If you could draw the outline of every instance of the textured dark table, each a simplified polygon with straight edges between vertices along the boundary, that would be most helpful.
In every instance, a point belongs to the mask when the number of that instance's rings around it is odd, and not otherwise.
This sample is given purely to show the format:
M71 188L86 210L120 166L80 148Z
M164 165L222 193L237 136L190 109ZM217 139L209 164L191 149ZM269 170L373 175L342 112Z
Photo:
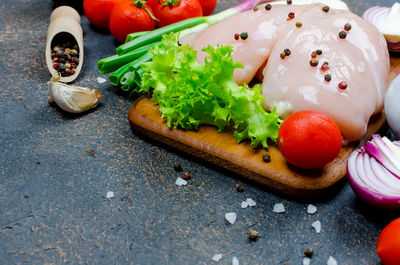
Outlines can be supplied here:
M50 76L45 65L44 52L48 21L54 2L39 0L2 0L0 4L0 118L0 264L214 264L210 257L218 253L225 254L219 264L230 264L234 255L243 264L302 264L304 247L311 246L315 251L310 264L325 264L330 256L335 257L339 264L380 264L374 247L381 228L400 214L374 210L358 200L346 182L329 198L304 202L273 193L230 173L132 133L126 116L132 101L122 96L107 82L98 85L97 59L114 54L116 44L110 35L92 28L82 15L85 50L85 63L76 84L100 89L105 98L98 108L84 115L69 115L47 104L47 82ZM177 187L174 180L181 175L173 170L174 162L180 162L186 171L190 171L193 176L186 187ZM347 1L353 11L359 14L378 1ZM231 211L237 212L237 222L232 225L225 223L224 214ZM241 210L240 203L248 197L254 199L258 205ZM274 203L284 203L287 213L277 214L272 211ZM257 230L260 235L257 241L251 242L246 235L251 228ZM319 209L314 215L306 214L306 207L311 202ZM310 225L317 220L321 220L322 230L318 235ZM217 9L221 10L237 2L220 0ZM240 194L234 190L238 182L245 188ZM107 191L114 191L115 197L106 200ZM380 1L382 5L390 6L394 1Z

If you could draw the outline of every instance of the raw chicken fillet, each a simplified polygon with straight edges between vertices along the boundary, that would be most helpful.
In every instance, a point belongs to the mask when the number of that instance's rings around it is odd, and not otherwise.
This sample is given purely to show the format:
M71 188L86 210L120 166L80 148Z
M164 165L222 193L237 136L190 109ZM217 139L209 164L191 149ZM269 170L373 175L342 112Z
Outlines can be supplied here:
M326 13L321 4L299 6L293 5L273 5L270 11L262 7L233 16L202 31L183 38L180 43L192 45L198 52L197 59L203 64L206 53L200 50L209 45L216 46L217 44L233 46L232 58L245 66L234 71L234 79L238 84L249 83L256 75L263 83L262 90L265 97L264 108L269 111L276 108L279 115L284 118L295 112L303 110L311 110L323 112L335 120L347 142L357 140L365 134L370 117L383 109L383 101L390 64L386 41L376 28L367 21L346 10L330 10ZM235 39L235 34L248 33L248 39ZM289 13L295 16L289 19Z

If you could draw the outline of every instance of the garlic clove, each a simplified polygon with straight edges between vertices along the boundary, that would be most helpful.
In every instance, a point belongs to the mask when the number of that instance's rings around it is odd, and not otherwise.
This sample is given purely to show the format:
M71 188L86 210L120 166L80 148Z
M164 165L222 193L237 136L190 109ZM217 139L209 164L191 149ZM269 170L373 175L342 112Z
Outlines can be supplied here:
M48 82L49 96L49 102L55 102L59 107L65 111L72 113L81 113L92 108L96 106L101 98L102 97L101 92L95 89L91 89L83 87L69 85L62 83L58 82L59 78L53 78Z

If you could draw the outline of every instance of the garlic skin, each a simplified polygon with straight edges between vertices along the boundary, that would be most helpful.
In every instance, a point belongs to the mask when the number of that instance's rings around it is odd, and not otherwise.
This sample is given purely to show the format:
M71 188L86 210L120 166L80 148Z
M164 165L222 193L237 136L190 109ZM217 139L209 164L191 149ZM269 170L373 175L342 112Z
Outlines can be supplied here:
M59 78L53 78L48 82L49 96L48 102L50 103L55 102L59 107L65 111L72 113L81 113L92 108L97 105L102 96L101 92L95 89L90 89L83 87L73 86L58 82Z

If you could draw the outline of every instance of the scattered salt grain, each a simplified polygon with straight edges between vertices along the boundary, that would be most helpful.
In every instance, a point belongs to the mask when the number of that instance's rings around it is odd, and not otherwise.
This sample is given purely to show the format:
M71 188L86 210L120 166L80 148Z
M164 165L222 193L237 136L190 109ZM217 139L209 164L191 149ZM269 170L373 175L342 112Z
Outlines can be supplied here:
M331 256L330 256L327 262L327 265L337 265L337 263L336 259Z
M237 257L233 256L232 261L232 265L239 265L239 261Z
M303 258L303 265L310 265L311 259L307 257Z
M283 213L285 212L285 208L283 204L282 203L278 203L274 205L273 210L275 213Z
M106 79L101 77L97 77L97 81L98 83L102 83L106 82Z
M316 221L313 223L312 222L312 227L315 229L316 233L320 233L321 229L321 222L318 220Z
M249 198L247 198L246 201L248 204L248 206L252 207L256 205L256 203L253 199Z
M106 195L106 198L109 199L113 198L114 196L114 192L112 191L108 191Z
M222 259L223 255L221 254L215 254L211 259L216 262L218 262Z
M242 201L241 204L241 208L246 208L250 206L251 207L252 207L256 205L256 203L253 199L249 198L247 198L246 201Z
M307 213L312 214L313 214L317 211L317 207L311 204L309 204L307 208Z
M229 212L225 214L225 218L230 224L234 224L236 220L237 216L238 215L234 212Z
M183 186L187 185L187 181L180 177L179 176L176 180L175 184L178 186Z

